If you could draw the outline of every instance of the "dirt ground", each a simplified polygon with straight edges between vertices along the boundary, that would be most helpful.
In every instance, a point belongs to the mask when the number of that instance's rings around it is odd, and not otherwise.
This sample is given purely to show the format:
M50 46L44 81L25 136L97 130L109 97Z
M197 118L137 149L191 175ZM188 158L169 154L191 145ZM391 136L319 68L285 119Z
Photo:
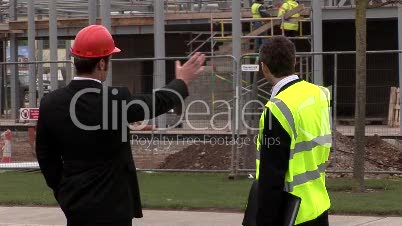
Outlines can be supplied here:
M229 169L231 165L232 147L229 145L198 144L189 146L172 154L166 151L160 152L156 151L151 158L150 153L133 149L134 159L138 168L180 169L220 170L225 170ZM402 163L401 152L394 146L384 141L378 136L367 137L365 164L366 170L384 170L389 171L398 170L402 170ZM352 170L353 166L354 140L338 133L336 135L336 150L332 150L328 167L331 170ZM30 144L27 135L23 134L13 136L12 147L12 162L36 161L34 150ZM255 169L255 149L253 145L246 148L239 149L239 157L240 155L239 165L241 169Z
M231 162L231 146L227 145L220 145L202 144L197 145L192 145L179 152L173 154L167 157L163 163L161 164L159 168L164 169L190 169L213 170L226 170L230 168Z
M229 169L231 165L231 146L220 145L200 144L198 145L193 145L181 151L168 156L160 166L161 169L189 169L212 170L216 170ZM377 136L372 137L368 137L367 136L365 170L397 170L401 168L400 157L400 153L398 149ZM336 150L333 149L331 152L328 169L333 170L352 170L353 168L354 140L338 133L336 135ZM255 166L255 149L242 149L240 152L240 168L247 169L253 169Z
M400 158L400 151L395 147L388 143L384 141L378 136L372 136L366 138L366 147L365 166L366 170L385 170L389 171L401 169ZM336 151L333 151L332 156L331 154L330 168L350 170L353 168L354 141L355 140L337 133L336 136Z

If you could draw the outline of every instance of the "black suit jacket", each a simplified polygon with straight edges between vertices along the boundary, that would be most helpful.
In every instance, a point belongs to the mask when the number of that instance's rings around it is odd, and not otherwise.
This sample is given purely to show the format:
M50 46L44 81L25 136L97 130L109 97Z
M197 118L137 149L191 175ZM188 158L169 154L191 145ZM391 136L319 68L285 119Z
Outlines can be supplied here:
M188 96L187 85L181 80L174 80L164 88L177 91L176 95L168 91L157 91L154 98L150 95L138 95L132 96L127 88L115 88L109 87L103 88L101 84L95 81L87 80L73 80L67 87L59 89L46 95L41 101L39 118L37 126L36 148L37 158L42 172L49 187L53 189L55 196L69 223L78 224L98 224L122 222L130 221L134 217L138 218L142 217L141 202L136 172L129 139L129 131L125 122L124 112L127 112L127 122L142 121L147 114L138 103L148 106L151 114L156 116L165 113L181 103L181 99ZM70 115L71 106L75 106L75 114ZM137 104L128 105L130 101L136 101ZM73 96L82 93L78 99ZM92 127L84 129L83 125ZM73 122L74 118L80 123Z

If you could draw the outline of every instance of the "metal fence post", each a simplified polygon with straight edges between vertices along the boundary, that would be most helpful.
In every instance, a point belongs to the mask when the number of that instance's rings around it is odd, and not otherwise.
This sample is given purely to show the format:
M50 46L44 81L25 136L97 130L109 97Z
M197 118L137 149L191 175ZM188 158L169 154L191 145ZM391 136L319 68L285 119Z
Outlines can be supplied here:
M232 114L231 118L232 122L232 129L231 127L232 135L232 139L234 143L231 148L231 160L230 173L229 177L234 177L235 173L235 155L237 147L236 146L236 141L237 131L236 129L237 125L236 112L237 108L236 105L238 97L237 92L237 88L236 81L237 77L236 73L237 67L237 61L234 57L233 62L233 80L232 87L233 91Z
M296 62L297 64L297 59L299 59L299 77L302 78L303 78L303 75L302 70L303 72L302 65L302 61L303 57L301 56L297 57L296 55Z
M72 67L71 63L67 63L65 66L66 72L66 76L65 81L67 86L71 81L73 79L72 74ZM71 60L70 47L71 49L71 40L65 40L66 44L66 55L65 53L66 60Z
M248 101L252 101L254 98L254 82L255 77L253 73L252 72L248 72L244 74L246 74L246 78L247 82L250 82L251 87L252 91L247 95L244 96L247 96L245 103L242 108L242 113L243 111L248 112L246 107L245 109L244 106L249 106L247 105L246 105ZM252 123L254 118L250 117L245 120L247 120L247 124L246 137L249 138L252 136L253 132L248 128ZM252 149L249 147L243 149L243 166L245 165L246 161L248 158L247 154L250 153ZM242 66L243 63L247 64L251 64L252 63L251 59L245 60L243 55L239 61ZM240 76L242 79L243 77L244 72L242 70ZM246 116L243 116L243 120L244 118Z
M309 65L310 63L309 58L312 56L307 56L306 59L306 81L311 81L310 74L310 65Z
M28 0L27 4L28 10L28 41L29 53L28 60L32 62L33 61L35 61L35 13L34 0ZM34 64L29 64L29 107L34 109L37 105L37 101L36 92L37 91L36 84L36 72L35 74L36 65Z
M323 48L322 39L322 1L312 1L313 17L313 48L314 52L322 52ZM315 84L319 85L323 85L323 72L322 74L323 66L323 59L322 55L315 55L313 56L314 60L313 67L314 68L313 73L313 79Z
M165 57L166 53L165 52L165 16L164 1L156 0L154 2L155 9L154 7L154 54L156 58L160 58ZM154 84L153 88L155 89L162 88L166 83L166 77L165 73L166 69L166 64L164 60L157 60L154 64L154 73L153 84ZM162 115L157 118L157 123L159 127L164 128L166 127L166 115Z
M57 0L51 0L53 1L49 1L49 32L50 54L50 61L57 61L58 59L58 50L57 19ZM57 89L58 87L58 64L56 63L51 63L50 68L50 76L51 90L53 91Z
M18 115L18 109L20 106L20 86L18 69L18 65L14 64L16 65L10 65L11 69L10 70L10 77L11 99L11 111L10 113L11 119L17 119ZM16 35L11 33L10 36L10 62L14 62L18 61L18 41ZM10 9L10 20L12 20L16 21L17 19L17 10L16 0L10 0L9 5L10 3L9 11Z
M337 158L337 147L336 140L337 128L336 130L337 122L337 93L338 73L338 54L335 53L334 56L334 74L333 101L333 118L332 122L333 138L333 142L334 160L336 166Z
M236 139L240 138L240 100L241 96L240 85L240 69L241 47L241 37L242 33L241 14L241 1L232 1L232 45L233 55L236 60L235 74L236 94L235 114L236 120ZM235 177L238 173L239 163L239 147L236 140L236 159Z
M91 25L95 25L97 21L96 22L97 18L97 2L99 1L95 0L89 0L88 3L88 16L89 24Z
M103 26L105 26L111 33L111 1L109 0L100 0L101 4L100 6L101 16ZM109 68L107 78L105 82L105 83L107 86L111 86L112 85L113 77L112 68L112 64L113 63L109 62Z
M253 74L252 83L252 101L259 101L258 100L258 78L259 72L255 72L251 74ZM253 158L255 158L256 154L256 150L255 145L254 146L252 145L253 146L249 148L255 152L250 152L250 153L254 153ZM255 125L256 119L255 115L253 113L251 121L252 121L253 124L251 125L254 126ZM253 140L254 141L256 134L256 130L252 130L251 136ZM258 109L257 103L255 102L254 102L252 106L253 111ZM258 56L255 61L256 64L259 65L259 56ZM253 142L251 144L254 144ZM258 121L258 118L257 119Z
M43 64L38 64L37 67L38 88L38 96L39 100L44 96L43 77ZM43 41L41 40L39 40L37 41L38 45L38 53L37 57L38 61L42 61L43 59Z

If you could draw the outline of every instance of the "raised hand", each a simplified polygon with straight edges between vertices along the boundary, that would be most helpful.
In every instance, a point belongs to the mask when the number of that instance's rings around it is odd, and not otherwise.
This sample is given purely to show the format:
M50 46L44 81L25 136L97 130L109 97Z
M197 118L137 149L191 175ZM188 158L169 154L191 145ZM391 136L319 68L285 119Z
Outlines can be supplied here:
M183 80L187 85L189 85L191 81L192 81L199 77L202 72L204 71L205 55L198 52L197 52L183 65L181 65L180 61L176 61L176 78L179 79Z

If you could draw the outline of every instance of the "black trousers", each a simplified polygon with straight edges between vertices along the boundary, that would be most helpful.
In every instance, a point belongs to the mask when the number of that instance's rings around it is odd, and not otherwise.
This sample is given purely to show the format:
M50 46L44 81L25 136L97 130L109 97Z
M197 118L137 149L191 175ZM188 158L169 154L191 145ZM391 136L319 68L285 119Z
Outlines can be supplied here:
M301 224L296 225L299 226L329 226L329 222L328 211L325 211L324 213L317 218L311 221L306 222Z

